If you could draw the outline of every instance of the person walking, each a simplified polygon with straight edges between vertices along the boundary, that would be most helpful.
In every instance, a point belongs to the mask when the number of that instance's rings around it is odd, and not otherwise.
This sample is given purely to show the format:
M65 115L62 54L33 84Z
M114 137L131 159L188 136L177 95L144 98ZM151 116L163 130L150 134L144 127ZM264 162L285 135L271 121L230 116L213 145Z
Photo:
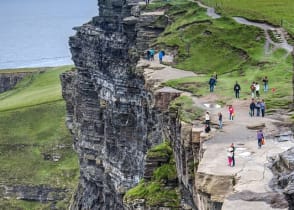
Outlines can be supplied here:
M256 97L260 97L260 91L259 93L260 89L260 84L259 86L258 82L256 82L255 87L255 91Z
M267 92L269 87L268 86L268 80L267 76L265 76L262 81L263 81L264 88L264 92Z
M249 113L252 118L254 116L254 112L256 107L254 97L251 101L249 108L250 106L250 112Z
M151 48L150 51L150 60L153 61L154 61L154 58L155 50Z
M230 166L234 167L235 165L235 150L234 143L231 144L232 152L232 165Z
M208 111L206 111L205 118L205 124L209 126L210 126L210 116Z
M162 63L163 57L165 56L165 52L162 50L161 50L158 55L159 57L159 61L161 65Z
M230 146L227 150L228 164L228 166L232 166L232 160L233 152L233 148L231 147Z
M261 116L264 117L265 115L265 110L266 106L263 98L260 104Z
M219 129L222 129L222 114L220 111L218 114L219 125Z
M256 116L259 117L260 115L261 103L259 99L258 100L256 104L256 111L257 109Z
M236 82L234 86L235 96L237 98L239 98L239 93L241 89L241 88L237 81Z
M255 96L255 82L253 82L250 87L251 93L251 97L254 98Z
M234 115L234 109L232 105L229 105L229 111L228 109L229 115L229 120L231 120L232 122Z
M214 87L216 83L216 80L214 76L212 74L211 78L210 78L208 83L209 83L210 88L210 92L213 92L214 91Z
M263 134L262 130L258 130L260 131L257 131L257 135L258 145L259 150L260 149L262 145L262 139L264 138L264 134Z

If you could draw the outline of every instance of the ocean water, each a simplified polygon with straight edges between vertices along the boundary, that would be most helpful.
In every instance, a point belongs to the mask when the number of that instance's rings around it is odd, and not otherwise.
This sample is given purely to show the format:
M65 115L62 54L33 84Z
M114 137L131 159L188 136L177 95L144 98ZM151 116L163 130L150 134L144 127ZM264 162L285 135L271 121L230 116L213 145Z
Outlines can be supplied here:
M69 36L74 35L73 27L82 25L92 19L91 17L98 15L98 11L97 0L0 0L0 69L30 67L58 66L61 65L72 64L68 43Z

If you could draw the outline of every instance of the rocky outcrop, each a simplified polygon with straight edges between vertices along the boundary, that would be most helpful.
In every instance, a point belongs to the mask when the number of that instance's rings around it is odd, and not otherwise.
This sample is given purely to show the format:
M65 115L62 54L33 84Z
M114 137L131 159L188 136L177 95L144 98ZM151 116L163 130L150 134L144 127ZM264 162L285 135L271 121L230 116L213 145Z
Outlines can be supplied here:
M47 186L39 185L41 186L24 186L20 185L16 186L7 186L1 185L0 188L0 193L1 197L8 198L16 198L21 200L42 202L55 201L63 200L66 196L67 193L69 193L68 190L58 188L54 188Z
M273 159L272 162L271 168L275 176L272 183L272 187L276 189L278 192L282 192L286 198L288 202L289 208L289 210L294 210L294 157L294 148L292 148L277 156L277 158Z
M67 124L74 138L74 147L78 154L80 162L80 182L70 209L123 209L122 197L126 190L136 185L143 176L144 168L144 158L147 151L152 145L160 143L163 139L162 134L161 115L159 110L154 105L153 97L145 87L145 82L142 72L136 70L136 64L139 58L138 52L142 52L150 39L140 41L136 36L144 31L150 35L160 32L151 28L149 33L148 22L155 20L155 16L139 17L139 8L136 1L107 0L109 1L99 1L99 17L94 17L92 21L76 29L76 35L70 38L70 44L73 60L77 70L61 75L63 96L66 100L67 112Z
M17 73L0 73L0 93L7 91L11 89L20 81L26 76L32 73L23 72L19 72Z

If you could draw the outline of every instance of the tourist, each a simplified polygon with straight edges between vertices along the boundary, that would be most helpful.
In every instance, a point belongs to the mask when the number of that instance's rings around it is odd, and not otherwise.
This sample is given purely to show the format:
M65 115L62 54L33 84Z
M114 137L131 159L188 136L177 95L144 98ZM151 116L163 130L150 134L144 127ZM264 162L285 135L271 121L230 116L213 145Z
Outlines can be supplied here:
M264 92L267 92L269 87L268 86L268 80L267 76L265 76L262 81L263 81L264 87Z
M260 116L261 102L259 99L258 100L255 106L257 111L256 114L256 116L260 117L258 116Z
M255 91L256 97L259 97L260 96L259 89L260 91L260 87L257 81L255 84Z
M222 129L222 114L220 111L218 114L219 125L219 129Z
M150 54L150 50L147 50L146 55L147 60L150 61L151 55Z
M260 106L262 117L266 116L265 115L265 110L266 106L264 100L263 98L260 104Z
M205 124L209 126L210 126L210 116L208 111L206 111L205 118Z
M229 110L228 108L229 116L229 120L232 121L235 113L232 105L229 105Z
M252 118L254 116L254 112L256 107L254 98L253 98L250 104L250 112L249 113Z
M254 98L255 96L255 82L253 82L250 87L251 93L251 97Z
M205 133L209 133L211 131L210 126L206 124L205 127Z
M239 93L241 89L241 88L237 81L236 82L234 86L235 96L237 98L239 98Z
M228 153L227 152L228 162L228 166L232 166L232 162L233 152L233 148L230 146L227 151Z
M210 92L213 92L214 91L214 87L216 83L216 80L214 76L212 75L208 83L209 83L210 88Z
M262 139L264 138L264 134L263 134L262 130L258 130L260 131L257 131L257 135L258 145L259 150L260 149L262 145Z
M234 167L235 165L235 150L234 143L231 144L232 152L232 165L230 166Z
M158 55L159 55L159 61L161 65L162 63L163 57L165 56L165 52L161 50Z
M145 0L146 5L148 5L150 0Z
M154 61L154 56L155 52L154 49L151 48L150 51L150 60L153 61Z

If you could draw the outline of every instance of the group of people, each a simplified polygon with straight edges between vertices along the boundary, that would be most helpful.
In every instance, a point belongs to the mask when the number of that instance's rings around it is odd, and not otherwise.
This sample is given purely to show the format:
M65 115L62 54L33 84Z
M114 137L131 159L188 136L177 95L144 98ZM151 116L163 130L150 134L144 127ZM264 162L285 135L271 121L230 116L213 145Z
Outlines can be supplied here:
M210 115L209 111L206 111L205 116L205 127L204 129L206 133L209 133L211 131L210 124ZM234 119L235 111L232 105L229 105L229 110L228 108L229 116L229 120L232 121ZM222 129L223 125L223 116L221 112L219 112L218 115L218 121L219 129Z
M249 114L251 117L255 116L255 108L256 110L256 116L260 117L258 116L264 117L265 115L266 103L265 105L264 99L260 100L261 99L257 99L257 102L253 97L249 106L250 109Z
M253 81L251 85L250 86L251 97L253 98L258 97L256 98L260 97L260 86L258 82ZM235 93L235 97L237 98L241 97L240 96L241 87L240 84L236 81L236 82L233 89ZM269 87L268 84L269 81L267 76L265 76L262 81L263 81L264 88L264 92L267 92Z
M155 50L151 48L152 49L147 50L146 55L146 59L149 61L154 61ZM159 61L162 65L163 58L165 55L165 51L161 50L158 52L158 55Z
M235 165L235 147L233 142L227 150L228 164L228 165L232 167L236 166ZM261 149L262 145L266 144L265 143L265 140L264 135L262 130L258 130L257 133L257 140L258 148Z

